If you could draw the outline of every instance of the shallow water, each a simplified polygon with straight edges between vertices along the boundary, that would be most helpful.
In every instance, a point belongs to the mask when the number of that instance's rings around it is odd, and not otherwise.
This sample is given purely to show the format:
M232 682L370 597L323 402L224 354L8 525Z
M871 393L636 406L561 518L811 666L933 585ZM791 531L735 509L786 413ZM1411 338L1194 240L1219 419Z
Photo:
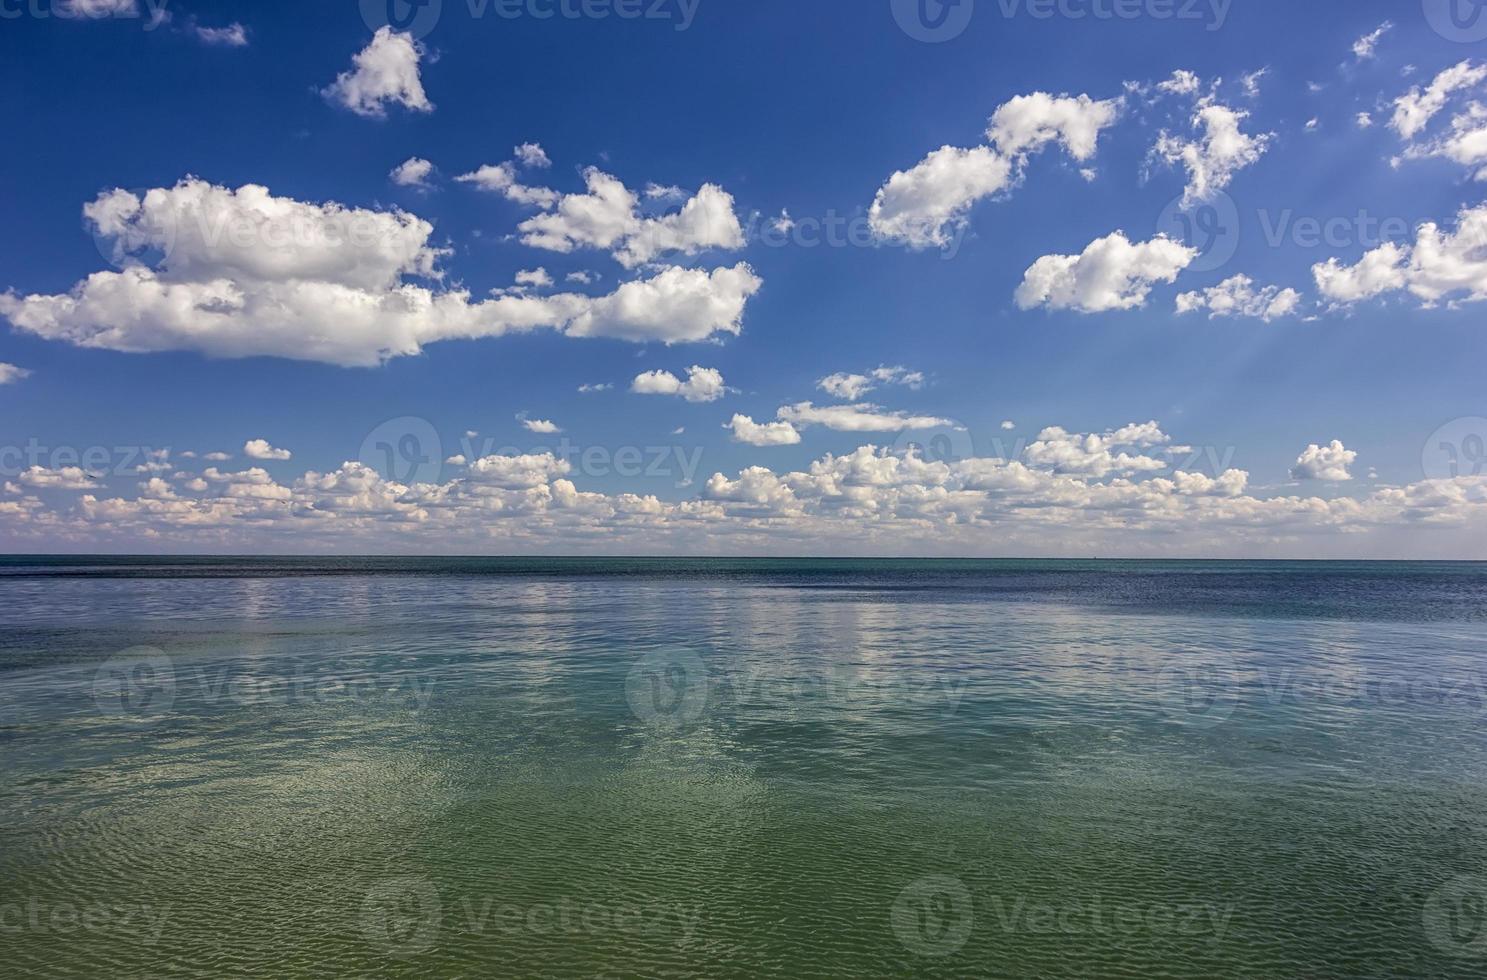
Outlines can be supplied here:
M284 559L54 560L0 558L0 962L31 975L518 975L1480 976L1487 971L1487 565L1451 564Z

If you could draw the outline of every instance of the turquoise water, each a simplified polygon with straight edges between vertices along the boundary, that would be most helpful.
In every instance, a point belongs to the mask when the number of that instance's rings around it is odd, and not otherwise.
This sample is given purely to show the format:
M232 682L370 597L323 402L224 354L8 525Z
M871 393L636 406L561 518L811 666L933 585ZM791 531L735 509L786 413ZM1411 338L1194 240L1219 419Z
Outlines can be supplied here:
M3 558L0 570L0 962L15 975L268 976L1482 976L1487 969L1487 565L1245 563Z

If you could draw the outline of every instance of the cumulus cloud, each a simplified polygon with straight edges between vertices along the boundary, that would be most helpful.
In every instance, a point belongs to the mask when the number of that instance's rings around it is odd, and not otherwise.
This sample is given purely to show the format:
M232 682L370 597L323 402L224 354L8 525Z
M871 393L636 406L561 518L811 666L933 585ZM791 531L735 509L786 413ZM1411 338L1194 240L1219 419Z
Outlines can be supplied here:
M1175 71L1169 78L1157 84L1156 89L1161 93L1176 95L1196 95L1200 89L1201 83L1199 76L1190 70L1180 69Z
M397 185L424 189L430 186L428 182L433 170L433 164L429 161L415 156L410 158L395 168L389 175L392 182Z
M1257 288L1250 277L1241 274L1232 277L1211 288L1179 294L1176 301L1176 313L1181 314L1207 310L1210 319L1231 316L1261 319L1266 322L1296 313L1301 301L1301 295L1296 289L1271 286Z
M526 143L513 148L514 160L497 165L482 165L474 171L455 177L458 182L471 184L484 191L499 194L509 200L522 205L550 208L561 198L561 194L549 188L524 184L519 177L518 168L548 168L551 163L542 147L533 143Z
M550 329L575 337L611 337L639 342L688 343L742 330L743 307L763 283L746 263L708 270L667 267L648 278L625 282L608 295L503 296L475 303L464 289L441 290L410 281L414 277L438 284L444 251L429 244L433 225L402 210L374 211L274 197L266 188L252 184L233 190L188 177L173 188L151 190L142 198L120 189L103 193L83 211L99 239L111 244L121 270L97 272L61 295L0 294L0 313L23 331L81 346L135 352L190 350L218 357L278 356L352 366L372 366L396 356L415 354L427 343ZM160 256L157 268L143 263Z
M522 165L533 168L547 168L551 167L551 161L542 146L536 143L528 142L517 146L514 150L515 157Z
M1487 477L1460 477L1378 489L1364 496L1250 495L1244 470L1207 473L1161 470L1142 447L1170 448L1159 425L1151 421L1092 435L1046 429L1038 447L1013 458L971 457L948 464L868 445L840 455L826 454L799 471L776 472L760 465L710 476L693 499L667 503L649 495L585 492L572 482L570 463L549 453L477 458L446 483L403 485L355 461L280 484L260 468L227 474L213 470L199 483L163 489L148 481L131 496L110 494L78 473L52 478L34 471L28 483L63 483L80 492L44 503L16 483L0 506L0 538L14 551L60 537L101 550L122 550L139 542L262 551L289 546L371 550L395 548L490 553L644 552L797 554L804 550L860 554L1143 554L1303 556L1457 556L1487 534Z
M915 248L944 247L963 227L969 210L976 202L1006 189L1012 184L1012 163L986 146L963 149L947 145L935 151L910 170L894 172L879 191L869 211L870 226L878 237L903 243Z
M1197 251L1162 235L1143 243L1131 243L1121 231L1092 242L1080 255L1050 255L1041 257L1027 270L1015 296L1016 304L1024 310L1044 305L1051 309L1070 309L1084 313L1131 309L1144 306L1151 288L1156 283L1171 283L1197 256Z
M883 365L866 374L838 372L818 380L817 387L834 397L848 401L857 401L882 384L898 384L917 390L923 386L925 379L922 372L911 370L903 366L893 366Z
M1123 474L1160 471L1169 468L1166 462L1153 457L1125 452L1129 448L1147 449L1169 443L1170 439L1155 421L1133 424L1102 434L1070 433L1058 426L1045 428L1025 451L1026 465L1058 474L1101 479L1113 473Z
M801 437L797 429L788 422L756 423L751 417L736 413L726 428L731 429L734 441L758 447L788 445L801 443Z
M1475 87L1487 79L1487 64L1476 64L1469 59L1443 71L1426 87L1415 86L1408 92L1395 100L1393 113L1389 126L1403 139L1412 139L1424 130L1438 113L1443 110L1454 93Z
M385 118L388 105L397 104L416 112L432 112L434 107L425 94L420 75L420 64L423 48L411 35L392 31L388 26L378 29L369 45L353 57L353 68L340 74L322 93L328 101L367 118Z
M1309 445L1298 458L1291 471L1292 479L1334 482L1348 481L1352 479L1350 468L1357 459L1358 453L1346 449L1341 441L1333 440L1329 446Z
M34 465L19 474L18 479L22 485L39 489L62 490L88 490L97 488L98 483L95 477L78 467L70 466L51 468Z
M1101 131L1113 125L1119 117L1124 104L1118 99L1098 101L1085 94L1073 98L1067 95L1053 96L1041 91L1013 98L996 110L987 131L987 138L1003 156L1020 158L1039 151L1052 142L1057 142L1075 161L1086 162L1094 156Z
M286 461L292 458L292 453L287 450L280 449L273 446L267 441L261 438L247 441L243 448L244 455L251 459L270 461Z
M916 416L903 412L887 410L870 403L859 403L844 405L818 406L809 401L779 408L777 418L798 428L814 425L819 425L836 431L885 433L956 426L952 420L928 416Z
M1460 211L1455 232L1447 232L1431 221L1418 226L1413 246L1389 242L1367 252L1354 266L1343 266L1335 257L1312 268L1319 292L1332 302L1344 305L1406 289L1425 304L1432 305L1448 299L1454 302L1479 302L1487 298L1487 255L1482 246L1487 240L1487 204Z
M1189 139L1163 131L1153 149L1153 155L1171 165L1181 165L1189 173L1183 199L1185 205L1206 200L1229 185L1236 172L1257 162L1266 150L1272 138L1270 134L1247 135L1239 128L1249 113L1209 101L1200 104L1191 121L1196 137Z
M1009 100L994 112L985 135L989 145L964 148L947 145L933 152L914 167L893 173L879 190L869 211L870 226L877 237L916 248L947 247L963 230L970 210L976 202L1011 189L1018 181L1029 156L1056 142L1078 163L1093 159L1100 132L1115 123L1124 104L1119 100L1096 101L1087 95L1071 96L1036 92Z
M546 212L528 218L518 226L523 244L567 254L584 247L606 250L625 267L634 268L669 253L692 255L708 249L739 249L745 244L743 230L734 209L734 197L715 184L706 184L677 211L655 217L642 216L639 197L616 178L594 167L585 171L586 193L557 195L546 203L537 202Z
M0 386L11 384L31 376L31 371L8 363L0 362Z
M632 382L631 391L640 394L679 396L690 402L703 403L715 401L723 397L728 391L722 375L718 370L694 365L688 369L685 383L670 372L662 370L646 372L639 375Z

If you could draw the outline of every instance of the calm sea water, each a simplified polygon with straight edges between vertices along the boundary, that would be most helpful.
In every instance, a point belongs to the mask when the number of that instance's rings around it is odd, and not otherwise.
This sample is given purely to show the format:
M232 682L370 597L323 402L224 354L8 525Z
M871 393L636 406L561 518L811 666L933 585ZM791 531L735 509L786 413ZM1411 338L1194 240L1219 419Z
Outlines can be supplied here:
M6 559L0 570L0 962L10 975L295 976L1483 976L1487 957L1487 564L1366 564L578 560Z

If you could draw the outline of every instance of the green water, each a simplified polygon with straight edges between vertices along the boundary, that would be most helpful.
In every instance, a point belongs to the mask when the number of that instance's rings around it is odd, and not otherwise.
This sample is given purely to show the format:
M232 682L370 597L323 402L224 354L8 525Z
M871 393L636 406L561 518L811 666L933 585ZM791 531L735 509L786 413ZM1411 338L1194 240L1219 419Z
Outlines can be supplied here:
M9 613L0 651L0 962L18 975L229 976L1480 976L1487 972L1487 768L1483 566L1043 563L191 561L111 563L0 561L0 594Z

